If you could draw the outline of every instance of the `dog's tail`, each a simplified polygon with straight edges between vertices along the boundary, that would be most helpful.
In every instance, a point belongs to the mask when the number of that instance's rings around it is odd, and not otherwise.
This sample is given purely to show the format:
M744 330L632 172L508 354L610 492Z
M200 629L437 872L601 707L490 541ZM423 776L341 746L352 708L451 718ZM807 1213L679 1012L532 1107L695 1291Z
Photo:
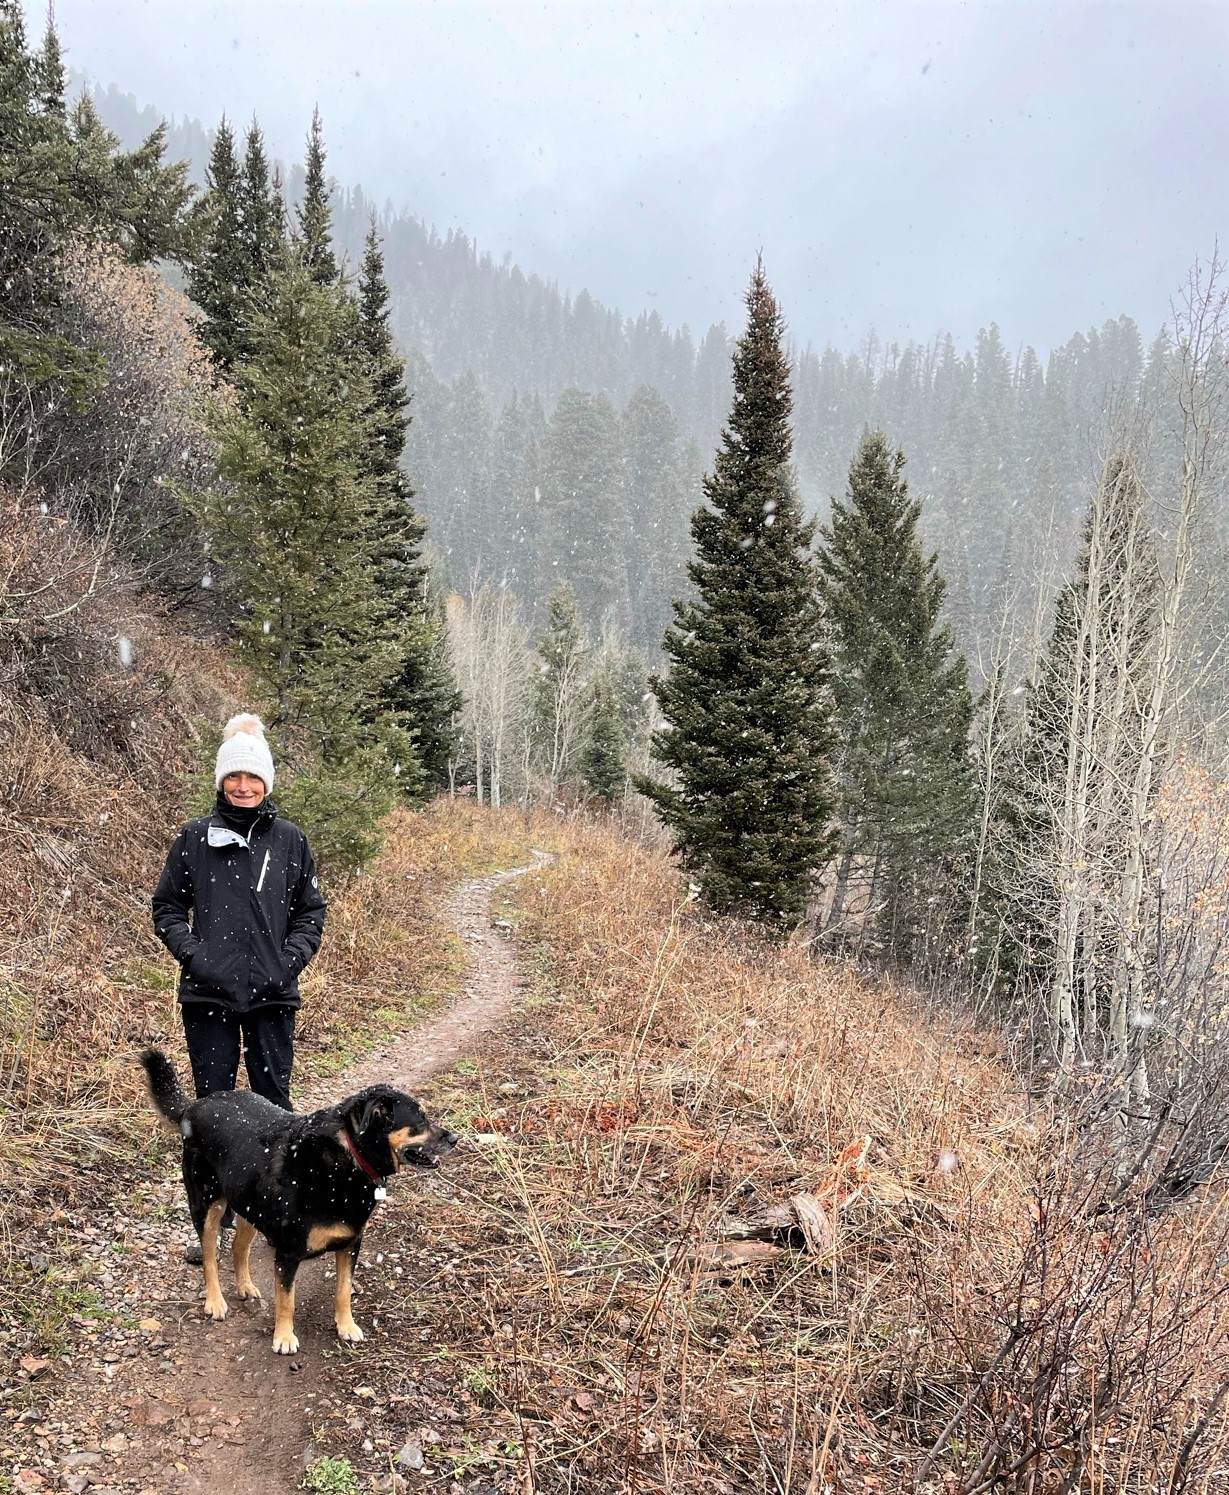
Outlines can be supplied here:
M177 1130L190 1103L181 1087L171 1062L159 1049L147 1048L138 1056L146 1073L150 1095L155 1107L163 1118Z

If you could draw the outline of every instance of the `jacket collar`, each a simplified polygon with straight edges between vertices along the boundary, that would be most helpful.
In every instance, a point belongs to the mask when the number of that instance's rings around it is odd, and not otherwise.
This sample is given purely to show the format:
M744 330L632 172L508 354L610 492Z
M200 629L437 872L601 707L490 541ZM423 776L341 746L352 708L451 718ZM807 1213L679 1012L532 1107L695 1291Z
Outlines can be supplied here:
M209 818L207 836L208 844L212 847L239 845L250 848L252 835L268 829L277 817L277 811L271 799L267 797L253 812L239 813L225 801L220 791Z

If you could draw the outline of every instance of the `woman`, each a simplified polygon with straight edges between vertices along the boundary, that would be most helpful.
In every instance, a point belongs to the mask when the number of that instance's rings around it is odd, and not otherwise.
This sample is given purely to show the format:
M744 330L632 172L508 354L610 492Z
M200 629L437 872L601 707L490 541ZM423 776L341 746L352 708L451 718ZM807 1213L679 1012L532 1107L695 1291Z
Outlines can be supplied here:
M179 998L197 1097L235 1088L241 1040L250 1088L289 1111L295 1013L300 1004L298 977L320 946L326 911L308 841L299 827L279 817L269 797L275 779L272 757L259 717L243 713L228 722L215 764L216 803L210 815L188 822L175 839L153 898L154 931L181 966Z

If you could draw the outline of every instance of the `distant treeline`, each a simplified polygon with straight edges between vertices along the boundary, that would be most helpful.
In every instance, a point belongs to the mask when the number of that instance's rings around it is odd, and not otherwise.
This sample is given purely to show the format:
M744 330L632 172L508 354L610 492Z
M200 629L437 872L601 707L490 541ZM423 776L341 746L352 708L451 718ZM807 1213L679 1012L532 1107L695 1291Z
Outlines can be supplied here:
M359 187L333 191L333 230L339 256L357 268L374 211L383 246L393 329L407 357L412 419L405 458L440 570L453 585L465 586L478 574L509 581L538 621L559 582L570 580L594 625L604 610L642 650L658 650L671 598L685 589L686 525L729 409L732 338L720 322L700 336L667 327L655 311L630 317L480 252L463 232L440 234L408 212L379 211ZM910 485L924 502L922 526L949 579L948 613L978 680L1004 650L1023 658L1048 630L1047 610L1074 554L1080 522L1113 436L1152 424L1171 380L1171 345L1163 331L1148 343L1128 316L1072 337L1043 360L1031 347L1009 351L993 324L965 351L948 335L899 347L869 335L855 352L793 346L795 459L804 503L821 516L844 487L850 459L865 428L882 429L909 454ZM159 116L109 88L95 94L100 113L126 143L144 137ZM201 174L211 136L194 120L169 125L168 153ZM303 169L287 173L286 196L298 200ZM1159 494L1167 482L1163 451L1153 485ZM1212 630L1219 628L1222 608L1211 603ZM1207 522L1219 536L1220 513Z

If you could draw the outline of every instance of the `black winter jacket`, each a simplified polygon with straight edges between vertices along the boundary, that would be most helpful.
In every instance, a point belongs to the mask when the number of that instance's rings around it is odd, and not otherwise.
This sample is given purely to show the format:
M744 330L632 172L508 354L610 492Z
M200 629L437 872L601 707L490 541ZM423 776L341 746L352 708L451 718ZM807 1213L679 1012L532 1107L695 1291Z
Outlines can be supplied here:
M320 946L327 906L321 894L311 852L303 831L280 817L267 799L246 837L226 824L218 811L188 823L175 838L153 898L153 924L158 937L181 965L180 1003L213 1003L242 1013L268 1006L300 1006L297 978Z

